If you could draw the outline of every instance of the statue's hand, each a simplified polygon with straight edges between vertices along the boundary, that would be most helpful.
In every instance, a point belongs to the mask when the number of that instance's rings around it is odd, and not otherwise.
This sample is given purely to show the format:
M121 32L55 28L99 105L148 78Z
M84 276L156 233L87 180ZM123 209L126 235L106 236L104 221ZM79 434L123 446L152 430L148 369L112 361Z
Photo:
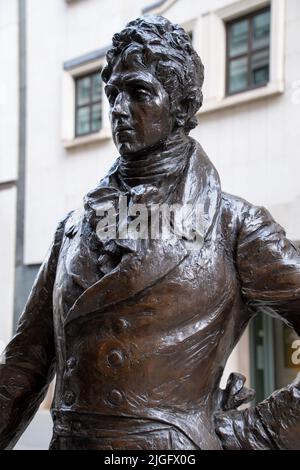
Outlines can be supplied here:
M263 425L257 412L256 408L249 408L245 410L237 410L224 412L220 412L215 415L215 422L216 432L220 439L224 450L264 450L277 449L277 447L272 440Z
M233 373L229 375L225 390L220 390L219 403L219 410L215 415L215 428L224 449L229 450L237 450L241 449L254 450L260 450L277 449L276 445L263 424L259 413L257 407L252 407L242 410L236 410L241 405L247 403L253 400L255 396L255 390L244 387L245 379L243 375L237 373Z
M254 407L243 410L226 410L227 402L223 403L223 408L219 405L219 410L215 414L215 430L220 439L224 449L272 450L282 449L299 450L300 444L300 373L294 381L286 387L276 391L267 398ZM223 391L223 395L227 388Z
M242 374L236 373L231 373L227 381L225 389L219 389L219 396L218 411L215 415L215 421L216 431L221 440L224 449L238 449L242 448L235 434L245 427L245 420L244 413L236 409L241 405L247 403L253 400L255 396L255 390L244 387L245 378Z
M227 381L225 390L221 389L220 388L219 406L221 410L225 411L230 410L234 410L243 404L251 402L255 397L255 390L244 387L244 385L246 378L242 374L236 373L231 373Z

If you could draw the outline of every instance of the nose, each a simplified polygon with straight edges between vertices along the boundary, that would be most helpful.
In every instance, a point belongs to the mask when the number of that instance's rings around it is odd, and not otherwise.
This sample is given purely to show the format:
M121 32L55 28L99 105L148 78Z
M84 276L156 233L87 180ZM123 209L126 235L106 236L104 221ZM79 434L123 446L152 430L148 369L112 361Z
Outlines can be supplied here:
M129 103L128 98L125 92L119 92L114 102L114 104L111 111L113 117L124 117L129 115Z

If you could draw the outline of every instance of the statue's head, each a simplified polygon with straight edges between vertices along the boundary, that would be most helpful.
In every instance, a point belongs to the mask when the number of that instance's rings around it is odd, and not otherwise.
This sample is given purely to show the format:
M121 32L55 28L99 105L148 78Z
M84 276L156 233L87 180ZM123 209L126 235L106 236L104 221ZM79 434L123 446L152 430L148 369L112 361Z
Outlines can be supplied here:
M114 141L121 154L140 152L150 147L156 146L163 142L179 128L186 134L197 125L195 114L202 105L202 87L204 76L204 69L200 58L193 48L189 36L180 26L173 24L165 18L148 16L139 18L129 23L125 29L113 36L113 47L107 52L107 64L101 74L106 85L105 90L110 103L110 116Z

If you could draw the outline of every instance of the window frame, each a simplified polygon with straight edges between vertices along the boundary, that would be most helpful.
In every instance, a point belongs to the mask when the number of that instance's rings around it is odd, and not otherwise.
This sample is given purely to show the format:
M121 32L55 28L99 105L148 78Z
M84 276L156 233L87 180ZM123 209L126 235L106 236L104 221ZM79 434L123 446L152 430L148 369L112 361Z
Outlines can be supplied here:
M256 10L254 10L230 20L225 23L226 33L226 55L225 62L226 60L225 85L225 96L232 96L266 86L270 81L271 55L271 17L272 13L271 8L271 3L267 6ZM243 54L240 54L234 57L230 57L230 46L229 42L230 38L230 32L232 25L247 19L249 28L248 33L248 37L247 52ZM263 47L253 50L251 46L253 35L253 18L258 15L268 11L270 12L270 30L269 43L267 47ZM229 92L230 82L230 63L234 60L240 59L241 58L247 58L247 87L233 92ZM269 76L267 81L257 84L251 84L251 60L254 54L268 50L268 58Z
M100 69L88 72L78 75L74 77L75 106L74 133L75 139L78 138L89 136L89 135L99 133L103 127L103 105L102 86L101 84L100 96L99 100L93 101L92 97L93 81L92 77L96 76L98 73L101 74L101 67ZM82 79L89 77L91 81L89 99L88 103L81 105L78 104L77 82ZM85 133L77 134L78 115L78 109L85 107L89 107L89 131ZM100 103L101 107L101 125L99 129L92 131L92 109L93 105L97 104Z
M278 96L285 92L285 47L286 25L286 0L240 0L215 10L204 12L199 20L199 39L197 34L197 40L195 45L209 74L206 73L203 89L204 99L203 107L198 111L199 115L244 105L255 101ZM270 74L269 81L266 86L261 87L231 95L226 95L226 23L252 11L257 11L271 5L271 26L270 49Z
M105 66L105 54L108 47L106 47L64 62L62 76L62 102L61 127L62 145L68 152L72 152L72 150L82 146L104 143L111 139L111 131L109 117L109 105L105 96L103 83L101 87L102 105L102 125L101 130L90 134L85 134L81 136L76 136L75 131L76 107L75 109L76 89L75 82L77 78L98 72Z

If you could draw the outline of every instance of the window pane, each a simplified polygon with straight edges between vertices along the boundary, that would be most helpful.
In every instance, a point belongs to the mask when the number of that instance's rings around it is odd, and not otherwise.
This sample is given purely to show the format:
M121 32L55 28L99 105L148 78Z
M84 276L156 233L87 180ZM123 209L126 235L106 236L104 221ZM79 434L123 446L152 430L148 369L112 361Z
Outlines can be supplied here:
M246 58L239 58L241 59L232 60L229 65L229 93L232 93L244 90L248 87L248 59Z
M92 99L93 101L97 101L101 100L101 77L100 72L93 75L92 86Z
M274 356L275 362L275 367L276 387L280 388L293 381L300 372L299 354L298 351L300 352L298 344L299 338L293 329L279 320L274 321L275 333Z
M269 51L267 50L268 51L264 51L256 53L252 55L251 66L251 84L257 85L262 84L268 82L269 78Z
M87 107L79 108L77 110L77 118L76 135L82 135L90 132L89 124L89 116L90 110L89 106L85 106Z
M101 109L101 105L100 103L92 106L92 131L98 131L101 127L101 118L102 114Z
M91 82L90 77L84 77L86 78L78 79L76 82L77 96L77 103L80 107L80 105L88 104L90 100L90 90Z
M229 37L229 54L231 58L238 55L247 53L248 49L248 20L243 20L233 24L230 28Z
M253 29L252 48L255 49L266 47L268 47L270 38L270 11L266 11L257 15L253 19Z

